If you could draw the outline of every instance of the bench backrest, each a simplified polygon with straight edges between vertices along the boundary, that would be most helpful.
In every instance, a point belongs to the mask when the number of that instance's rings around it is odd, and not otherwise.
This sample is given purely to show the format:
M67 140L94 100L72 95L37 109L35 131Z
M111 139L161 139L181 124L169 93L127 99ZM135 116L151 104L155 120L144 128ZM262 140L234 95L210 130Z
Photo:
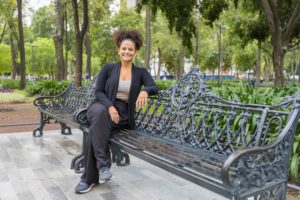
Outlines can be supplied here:
M141 130L148 134L178 143L182 145L205 150L227 156L238 149L251 146L262 146L270 144L276 139L285 127L294 107L294 103L293 99L288 99L277 105L273 106L264 105L246 104L236 101L229 101L219 98L210 91L201 76L198 70L194 69L184 76L167 90L160 91L159 95L150 99L146 108L137 111L136 116L136 126L138 130Z
M69 110L70 112L74 112L79 109L87 107L94 99L94 96L96 79L94 79L89 82L87 87L83 87L79 88L76 87L74 82L72 82L65 92L63 96L61 97L64 99L63 104L63 106Z

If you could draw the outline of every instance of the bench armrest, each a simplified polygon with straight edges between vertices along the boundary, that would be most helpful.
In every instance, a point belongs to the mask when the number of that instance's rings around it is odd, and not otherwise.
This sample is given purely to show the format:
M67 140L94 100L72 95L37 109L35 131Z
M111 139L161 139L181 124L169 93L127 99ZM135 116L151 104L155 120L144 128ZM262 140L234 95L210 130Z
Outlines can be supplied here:
M75 88L75 86L74 82L71 82L69 86L65 89L65 91L58 95L52 96L41 96L36 98L33 102L34 105L38 107L44 108L55 107L59 106L64 102L65 98L65 96L68 92L70 90L73 88Z
M286 181L288 177L288 163L290 155L290 142L282 141L281 143L271 148L251 148L237 151L230 155L223 165L221 172L222 181L225 186L235 193L242 193L249 190L256 188L261 188L268 183L281 181Z
M45 108L46 107L55 107L55 105L57 105L61 104L64 100L65 99L61 98L61 95L56 95L58 96L41 96L36 98L33 102L33 104L37 107Z
M87 106L86 108L82 108L77 110L73 113L73 117L74 121L81 125L81 126L84 125L88 125L89 123L87 117L87 109L88 111Z
M293 144L294 134L299 117L299 113L298 109L295 109L286 126L275 141L270 145L258 147L252 147L238 150L232 153L225 161L221 170L221 177L224 185L235 193L240 193L263 187L269 185L281 183L287 181L288 177L289 159L290 161L291 148Z

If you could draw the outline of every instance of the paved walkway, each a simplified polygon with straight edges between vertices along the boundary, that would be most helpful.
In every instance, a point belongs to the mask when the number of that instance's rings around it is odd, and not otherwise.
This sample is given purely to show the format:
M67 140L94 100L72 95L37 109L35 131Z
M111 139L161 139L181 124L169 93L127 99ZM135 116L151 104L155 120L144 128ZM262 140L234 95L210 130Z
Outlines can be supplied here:
M82 200L176 200L224 200L224 198L192 183L169 173L163 170L132 156L131 157L131 166L119 167L113 165L112 170L114 177L111 181L96 187L89 193L82 195L78 195L74 193L74 189L79 180L80 174L76 174L70 168L70 162L72 158L80 152L82 133L78 130L73 130L73 135L67 136L63 136L57 131L50 131L44 132L44 136L40 138L33 138L31 132L21 133L0 134L0 200Z

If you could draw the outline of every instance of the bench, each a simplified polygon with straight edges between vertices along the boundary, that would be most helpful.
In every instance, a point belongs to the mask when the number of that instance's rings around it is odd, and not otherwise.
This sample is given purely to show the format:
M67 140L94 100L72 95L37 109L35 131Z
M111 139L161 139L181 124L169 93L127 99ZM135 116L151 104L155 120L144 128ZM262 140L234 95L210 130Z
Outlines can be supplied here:
M288 173L291 150L299 116L299 110L300 96L287 97L279 105L268 105L244 104L238 101L228 101L214 95L208 88L197 69L193 69L167 90L160 91L158 95L149 98L147 107L136 111L136 130L123 130L112 135L110 142L114 148L113 158L118 159L119 164L125 156L125 164L129 163L129 158L125 152L129 153L188 180L230 199L271 199L282 200L286 199ZM85 142L89 126L86 115L86 108L82 107L75 112L73 119L83 132ZM84 158L83 153L73 159L72 166L78 170L84 166ZM94 98L90 94L94 87L92 82L85 91L87 96L85 101L90 102L89 98ZM45 108L39 110L44 113ZM83 142L83 152L85 147Z

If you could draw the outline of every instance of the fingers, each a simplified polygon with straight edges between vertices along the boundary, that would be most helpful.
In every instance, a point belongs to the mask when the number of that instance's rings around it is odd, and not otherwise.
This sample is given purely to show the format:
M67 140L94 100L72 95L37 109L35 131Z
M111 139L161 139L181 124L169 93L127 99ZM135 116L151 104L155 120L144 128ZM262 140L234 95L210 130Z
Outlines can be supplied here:
M118 124L119 120L119 115L120 114L116 113L112 115L111 114L111 118L114 123Z
M142 97L138 98L138 99L136 103L138 109L143 108L147 103L147 97Z
M109 114L111 118L111 119L114 123L118 124L118 123L120 119L118 112L115 108L116 107L111 106L109 109Z

